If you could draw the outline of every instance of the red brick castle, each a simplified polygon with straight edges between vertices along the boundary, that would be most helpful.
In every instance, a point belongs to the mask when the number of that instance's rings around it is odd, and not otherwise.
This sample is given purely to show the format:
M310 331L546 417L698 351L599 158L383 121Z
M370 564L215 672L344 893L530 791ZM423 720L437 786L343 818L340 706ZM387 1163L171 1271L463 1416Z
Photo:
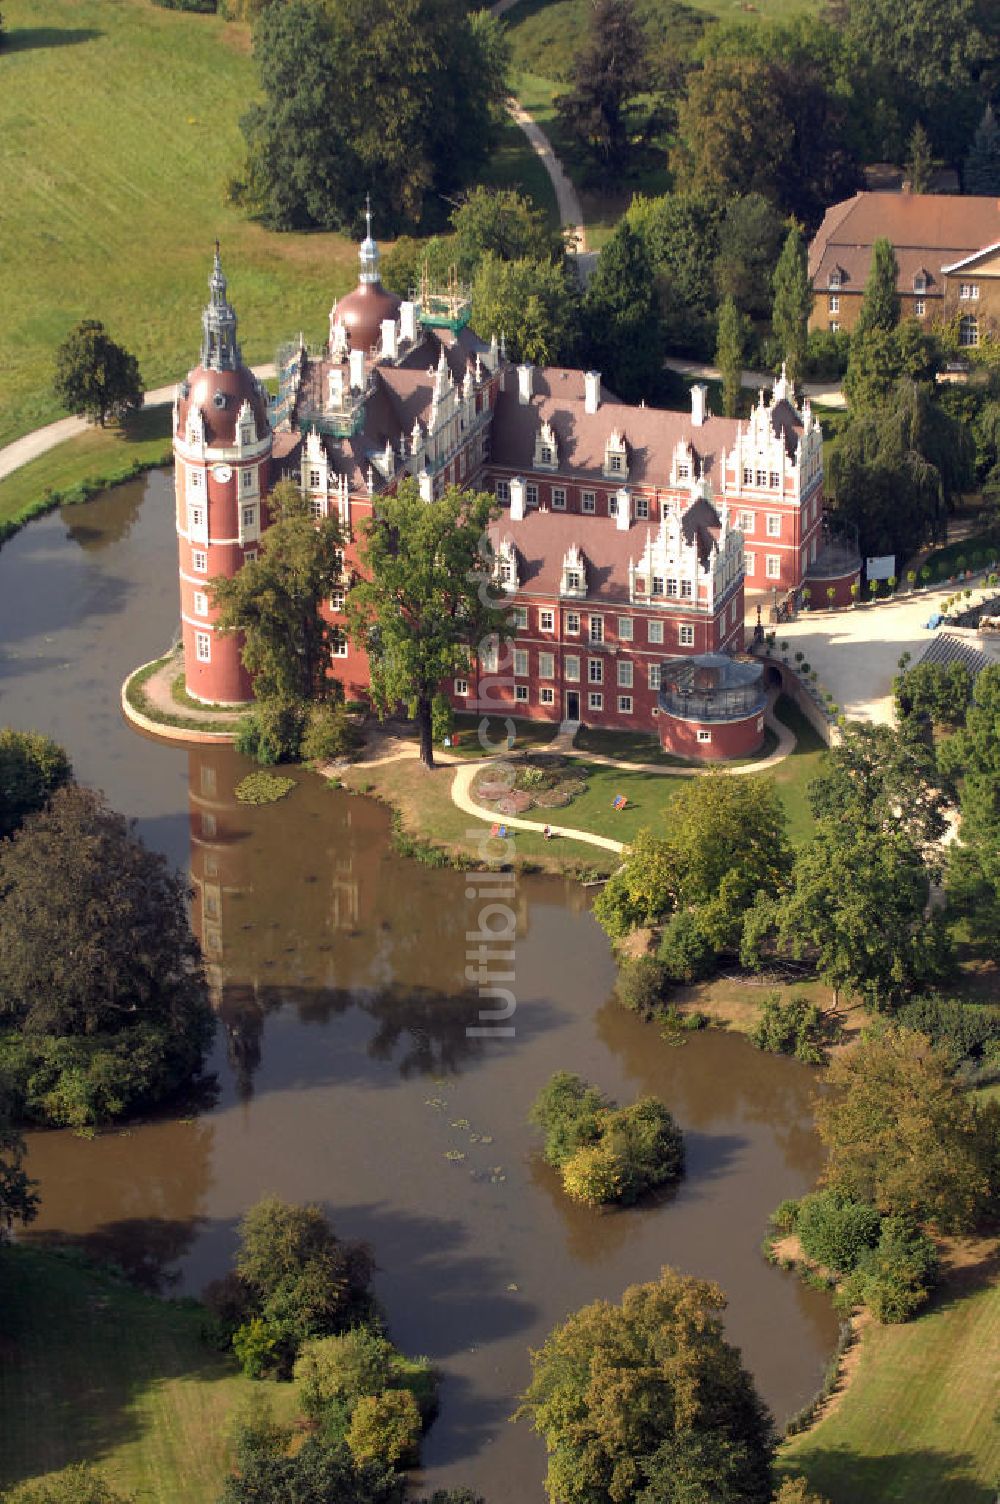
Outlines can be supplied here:
M405 475L413 477L428 505L451 483L496 494L502 515L492 528L498 583L509 596L513 641L503 663L486 650L447 689L456 707L624 729L658 729L663 743L691 756L735 756L754 750L764 736L758 666L734 663L744 644L744 586L786 594L814 581L846 605L858 564L827 549L823 515L822 435L807 402L799 409L783 376L745 423L711 416L705 387L694 386L689 413L624 405L602 387L600 373L512 364L495 340L487 345L469 328L470 302L458 284L403 300L383 287L369 221L356 289L333 305L328 344L316 354L299 342L278 352L278 397L271 403L242 359L217 250L203 322L201 362L179 389L173 416L182 616L187 689L206 702L239 702L252 697L236 637L219 637L204 584L215 575L233 575L255 552L267 519L266 496L275 479L288 474L299 482L316 516L337 515L345 537L343 584L327 605L331 622L343 628L345 595L356 572L361 523ZM368 660L341 631L332 668L351 699L368 690Z

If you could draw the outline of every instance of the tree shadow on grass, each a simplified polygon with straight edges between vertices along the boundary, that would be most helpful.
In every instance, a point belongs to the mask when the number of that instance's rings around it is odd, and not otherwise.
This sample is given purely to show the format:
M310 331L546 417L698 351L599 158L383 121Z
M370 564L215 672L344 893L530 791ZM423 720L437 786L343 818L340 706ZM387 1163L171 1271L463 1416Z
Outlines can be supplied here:
M970 1454L926 1449L893 1451L889 1446L881 1456L865 1456L845 1447L817 1448L798 1455L789 1471L802 1472L810 1485L835 1504L891 1504L895 1501L925 1500L940 1504L994 1504L996 1489L977 1476L977 1462Z
M6 54L22 51L35 50L82 44L106 35L102 30L89 27L78 28L66 27L22 27L13 29L7 32L3 49Z

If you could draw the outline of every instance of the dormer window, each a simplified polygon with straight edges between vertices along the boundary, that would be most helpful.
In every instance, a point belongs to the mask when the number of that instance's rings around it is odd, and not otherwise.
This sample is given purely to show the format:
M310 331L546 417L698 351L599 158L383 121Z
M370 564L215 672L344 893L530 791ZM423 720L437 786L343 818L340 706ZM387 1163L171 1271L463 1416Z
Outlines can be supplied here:
M913 290L915 294L923 294L927 292L928 280L926 272L922 270L915 274L913 281Z
M558 448L555 433L547 419L542 424L536 439L534 460L536 467L543 467L554 468L558 462Z
M839 267L835 267L829 272L828 283L829 290L839 290L842 286L842 272Z
M613 430L606 444L604 471L607 476L623 477L627 475L627 452L625 439L617 430Z
M573 544L567 550L563 561L560 591L561 595L570 595L585 596L587 587L586 580L586 565L578 544Z
M499 585L508 593L513 593L517 590L519 583L516 552L512 543L508 540L503 540L498 545L495 557L495 577Z

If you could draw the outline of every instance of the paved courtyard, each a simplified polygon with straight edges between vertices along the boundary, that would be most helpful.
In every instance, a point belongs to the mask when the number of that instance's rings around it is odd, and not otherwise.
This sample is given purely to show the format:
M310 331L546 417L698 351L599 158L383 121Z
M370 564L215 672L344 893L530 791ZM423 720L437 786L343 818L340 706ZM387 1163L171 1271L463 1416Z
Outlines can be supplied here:
M848 718L891 724L893 720L892 684L900 657L907 651L915 664L937 636L925 627L928 620L954 592L954 586L939 590L902 595L893 600L839 611L810 611L801 614L797 621L775 627L778 655L782 641L789 642L789 657L799 650L818 675L821 686L829 691ZM997 592L973 589L973 602Z

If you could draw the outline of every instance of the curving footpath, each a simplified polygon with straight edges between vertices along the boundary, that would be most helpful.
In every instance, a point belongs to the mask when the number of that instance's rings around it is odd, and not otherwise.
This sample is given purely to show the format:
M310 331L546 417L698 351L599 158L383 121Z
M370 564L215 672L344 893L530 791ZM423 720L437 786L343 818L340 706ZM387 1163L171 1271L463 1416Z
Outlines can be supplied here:
M74 416L61 419L18 438L0 450L0 481L19 468L69 440L85 433L92 426L86 419ZM143 408L150 408L172 403L178 384L183 377L174 382L145 394ZM270 379L275 375L276 367L271 363L251 368L260 380Z
M474 762L458 767L452 784L451 797L453 802L462 812L481 820L511 828L542 834L542 823L506 815L499 816L495 813L486 810L472 799L470 789L475 776L493 759ZM624 848L624 843L592 833L547 822L553 835L586 843L620 854Z

